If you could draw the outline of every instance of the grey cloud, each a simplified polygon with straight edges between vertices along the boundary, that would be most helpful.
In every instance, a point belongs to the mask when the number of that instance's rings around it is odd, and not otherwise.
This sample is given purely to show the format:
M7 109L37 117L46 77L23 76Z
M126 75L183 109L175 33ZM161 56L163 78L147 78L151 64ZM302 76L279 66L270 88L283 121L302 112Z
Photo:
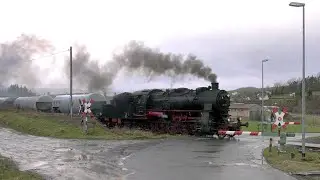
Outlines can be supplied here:
M270 85L278 81L285 81L293 77L301 77L301 35L298 31L278 32L275 30L265 30L257 33L207 34L196 36L192 38L185 37L180 39L176 38L161 44L160 49L161 52L171 52L175 54L187 54L189 53L196 54L198 58L203 60L205 65L209 66L217 75L221 88L230 89L246 86L252 86L261 87L261 60L267 58L271 60L265 64L265 84ZM128 74L121 79L113 80L112 87L115 91L126 90L130 91L140 89L153 87L158 88L169 88L173 85L175 87L187 86L193 88L199 86L207 86L208 82L193 78L188 77L184 78L179 77L172 84L172 79L168 77L158 77L149 82L147 78L131 76L127 76L132 72L128 72ZM306 65L307 74L315 74L319 72L318 66L320 65L319 59L320 55L317 51L317 43L320 39L320 32L318 35L315 30L309 29L310 34L307 34L306 45L307 67ZM131 67L130 63L126 66ZM317 25L312 28L317 28Z
M47 40L38 38L37 36L23 34L15 40L10 42L0 43L0 83L7 85L11 83L19 83L27 85L30 87L34 87L39 81L39 77L37 73L39 69L32 67L32 63L31 59L34 54L39 53L47 52L53 49L52 45Z
M233 81L241 87L250 84L255 84L255 86L260 87L261 81L261 60L267 58L271 60L265 64L265 81L270 84L276 81L284 81L294 77L301 77L302 69L302 38L301 33L288 31L286 32L278 32L275 30L265 30L261 32L246 34L235 33L233 34L206 34L191 38L172 39L161 45L161 49L170 50L174 52L190 52L198 55L207 64L214 70L221 79ZM315 33L320 26L314 24L309 31L310 33L306 35L306 74L315 74L319 72L320 59L317 44L320 40L320 33ZM243 77L243 84L236 83L239 77ZM255 83L246 81L247 77L252 77L251 82L255 79Z
M211 82L216 82L216 75L213 73L211 68L206 66L202 61L194 55L188 53L186 57L177 53L163 53L154 49L150 48L139 42L131 41L124 47L122 52L114 55L112 60L107 62L101 67L94 61L90 61L90 54L86 50L85 46L77 46L75 54L73 58L73 76L77 87L86 85L89 91L106 91L113 82L120 70L125 69L128 73L135 74L140 71L144 77L148 77L149 81L155 77L164 76L170 77L171 79L175 79L189 75L204 79ZM66 59L64 66L64 72L68 76L70 67L69 63L69 59Z

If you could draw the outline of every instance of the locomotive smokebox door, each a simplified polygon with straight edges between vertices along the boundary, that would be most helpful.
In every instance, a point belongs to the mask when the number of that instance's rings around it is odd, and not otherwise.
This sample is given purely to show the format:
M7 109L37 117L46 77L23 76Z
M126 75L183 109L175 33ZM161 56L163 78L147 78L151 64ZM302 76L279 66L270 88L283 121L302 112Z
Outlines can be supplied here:
M204 107L203 112L201 118L201 131L204 132L208 132L210 131L209 124L209 113L212 109L212 104L204 104Z

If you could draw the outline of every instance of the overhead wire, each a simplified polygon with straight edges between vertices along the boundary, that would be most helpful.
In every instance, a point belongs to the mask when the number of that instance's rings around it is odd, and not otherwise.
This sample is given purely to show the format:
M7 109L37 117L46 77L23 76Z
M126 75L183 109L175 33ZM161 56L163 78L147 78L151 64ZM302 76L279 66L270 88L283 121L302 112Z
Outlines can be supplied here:
M47 57L51 57L57 55L58 54L62 54L62 53L70 51L70 49L66 49L68 50L64 50L53 53L47 53L50 55L45 55L35 58L30 59L30 61L32 61Z

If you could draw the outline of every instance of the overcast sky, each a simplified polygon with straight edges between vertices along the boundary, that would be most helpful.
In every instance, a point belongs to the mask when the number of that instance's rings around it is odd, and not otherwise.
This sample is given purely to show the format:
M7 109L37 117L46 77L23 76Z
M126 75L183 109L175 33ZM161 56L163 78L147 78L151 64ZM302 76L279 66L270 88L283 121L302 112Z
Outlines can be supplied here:
M203 59L206 64L217 74L220 87L227 90L247 86L261 87L261 60L270 57L270 61L265 64L265 84L271 84L277 81L283 81L293 77L301 77L302 67L302 9L288 6L290 1L284 0L193 0L100 0L44 0L1 0L0 5L0 18L2 23L0 37L1 42L12 40L22 33L35 34L51 41L55 47L57 51L65 50L76 42L86 44L93 57L103 62L109 60L113 50L131 40L143 40L148 45L167 52L184 53L192 53ZM306 3L306 75L319 73L320 55L317 44L320 40L320 1L316 0L302 1ZM68 51L55 56L55 69L48 71L52 66L50 59L44 58L36 60L36 64L43 70L39 72L45 87L49 84L65 84L69 82L60 70L64 56L68 55ZM145 88L149 86L161 88L171 87L169 79L162 77L148 83L145 78L123 76L116 78L111 88L117 91ZM194 78L188 78L183 81L176 83L174 87L185 86L192 88L199 86L207 86L207 82Z

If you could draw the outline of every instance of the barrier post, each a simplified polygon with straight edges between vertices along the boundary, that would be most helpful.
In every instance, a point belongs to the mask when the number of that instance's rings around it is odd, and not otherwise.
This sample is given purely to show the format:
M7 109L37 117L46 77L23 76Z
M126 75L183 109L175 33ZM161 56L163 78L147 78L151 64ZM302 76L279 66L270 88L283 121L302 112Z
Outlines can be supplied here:
M269 143L269 152L272 152L272 140L274 139L270 138Z

